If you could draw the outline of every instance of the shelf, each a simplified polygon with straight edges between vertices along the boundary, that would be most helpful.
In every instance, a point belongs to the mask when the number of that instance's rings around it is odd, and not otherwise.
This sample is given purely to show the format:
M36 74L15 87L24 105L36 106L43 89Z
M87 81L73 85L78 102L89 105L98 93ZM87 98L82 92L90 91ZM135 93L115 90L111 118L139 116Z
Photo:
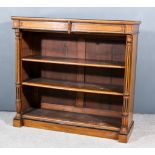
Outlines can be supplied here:
M85 83L77 82L73 82L61 80L55 80L44 78L35 78L37 79L33 79L23 82L22 85L38 87L48 88L55 89L64 90L80 92L91 93L103 94L116 95L122 96L123 94L123 88L122 86L108 85L98 85Z
M84 107L80 107L72 105L73 106L68 105L64 105L47 103L42 102L40 107L43 109L53 110L62 111L72 112L84 114L88 114L102 116L110 117L115 118L113 117L117 118L121 118L122 116L122 112L111 110L106 110L102 108L98 109L99 108L92 108Z
M125 66L123 62L116 61L104 60L105 61L89 60L80 59L70 58L61 58L55 57L39 56L32 56L30 57L26 57L22 59L22 61L37 62L43 63L60 64L70 65L83 66L93 67L108 68L125 68Z
M121 126L121 119L115 118L111 118L98 116L83 114L68 112L52 110L40 109L34 109L30 111L24 114L23 114L22 118L24 119L28 119L42 121L49 122L53 123L62 124L73 126L79 126L91 128L102 129L110 130L115 131L119 131Z

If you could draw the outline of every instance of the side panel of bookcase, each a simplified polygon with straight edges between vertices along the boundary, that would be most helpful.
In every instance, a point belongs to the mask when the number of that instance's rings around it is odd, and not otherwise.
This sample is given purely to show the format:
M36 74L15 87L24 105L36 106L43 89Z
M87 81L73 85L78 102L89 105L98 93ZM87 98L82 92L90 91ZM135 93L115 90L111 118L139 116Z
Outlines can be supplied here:
M123 136L122 140L126 141L128 140L128 136L131 131L130 131L133 127L133 114L134 98L135 84L136 68L137 50L137 34L133 34L135 35L127 35L126 44L126 61L125 72L124 89L124 100L122 110L122 126L120 132L120 137Z

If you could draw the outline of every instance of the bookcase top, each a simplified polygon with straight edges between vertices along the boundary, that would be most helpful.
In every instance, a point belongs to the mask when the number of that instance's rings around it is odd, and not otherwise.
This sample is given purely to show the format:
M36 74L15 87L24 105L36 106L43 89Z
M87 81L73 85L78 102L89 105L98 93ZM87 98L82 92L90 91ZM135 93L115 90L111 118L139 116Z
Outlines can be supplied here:
M20 20L33 21L31 20L36 21L52 21L65 22L69 22L67 21L74 22L89 23L95 23L110 24L116 24L121 25L119 24L123 25L121 24L130 25L137 25L141 24L141 21L127 20L110 20L94 19L74 19L70 18L66 19L68 18L61 19L57 18L53 18L39 17L26 17L16 16L12 16L11 19L14 20Z

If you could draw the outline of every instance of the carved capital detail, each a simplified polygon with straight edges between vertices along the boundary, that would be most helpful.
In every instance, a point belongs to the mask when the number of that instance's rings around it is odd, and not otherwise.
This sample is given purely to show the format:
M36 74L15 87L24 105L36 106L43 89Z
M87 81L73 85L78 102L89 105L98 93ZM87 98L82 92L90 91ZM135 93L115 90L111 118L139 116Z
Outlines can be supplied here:
M133 41L133 36L131 35L127 35L127 43L132 43Z
M18 20L13 20L13 28L18 29L20 26L20 21Z

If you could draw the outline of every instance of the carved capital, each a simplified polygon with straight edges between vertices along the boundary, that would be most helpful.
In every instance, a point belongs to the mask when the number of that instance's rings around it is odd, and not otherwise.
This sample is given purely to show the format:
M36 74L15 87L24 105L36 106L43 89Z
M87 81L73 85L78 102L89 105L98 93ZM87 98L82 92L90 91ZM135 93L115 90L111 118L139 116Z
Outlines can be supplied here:
M13 20L13 28L17 29L20 28L20 21L18 20Z
M127 35L127 43L132 43L133 41L133 36L131 35Z

